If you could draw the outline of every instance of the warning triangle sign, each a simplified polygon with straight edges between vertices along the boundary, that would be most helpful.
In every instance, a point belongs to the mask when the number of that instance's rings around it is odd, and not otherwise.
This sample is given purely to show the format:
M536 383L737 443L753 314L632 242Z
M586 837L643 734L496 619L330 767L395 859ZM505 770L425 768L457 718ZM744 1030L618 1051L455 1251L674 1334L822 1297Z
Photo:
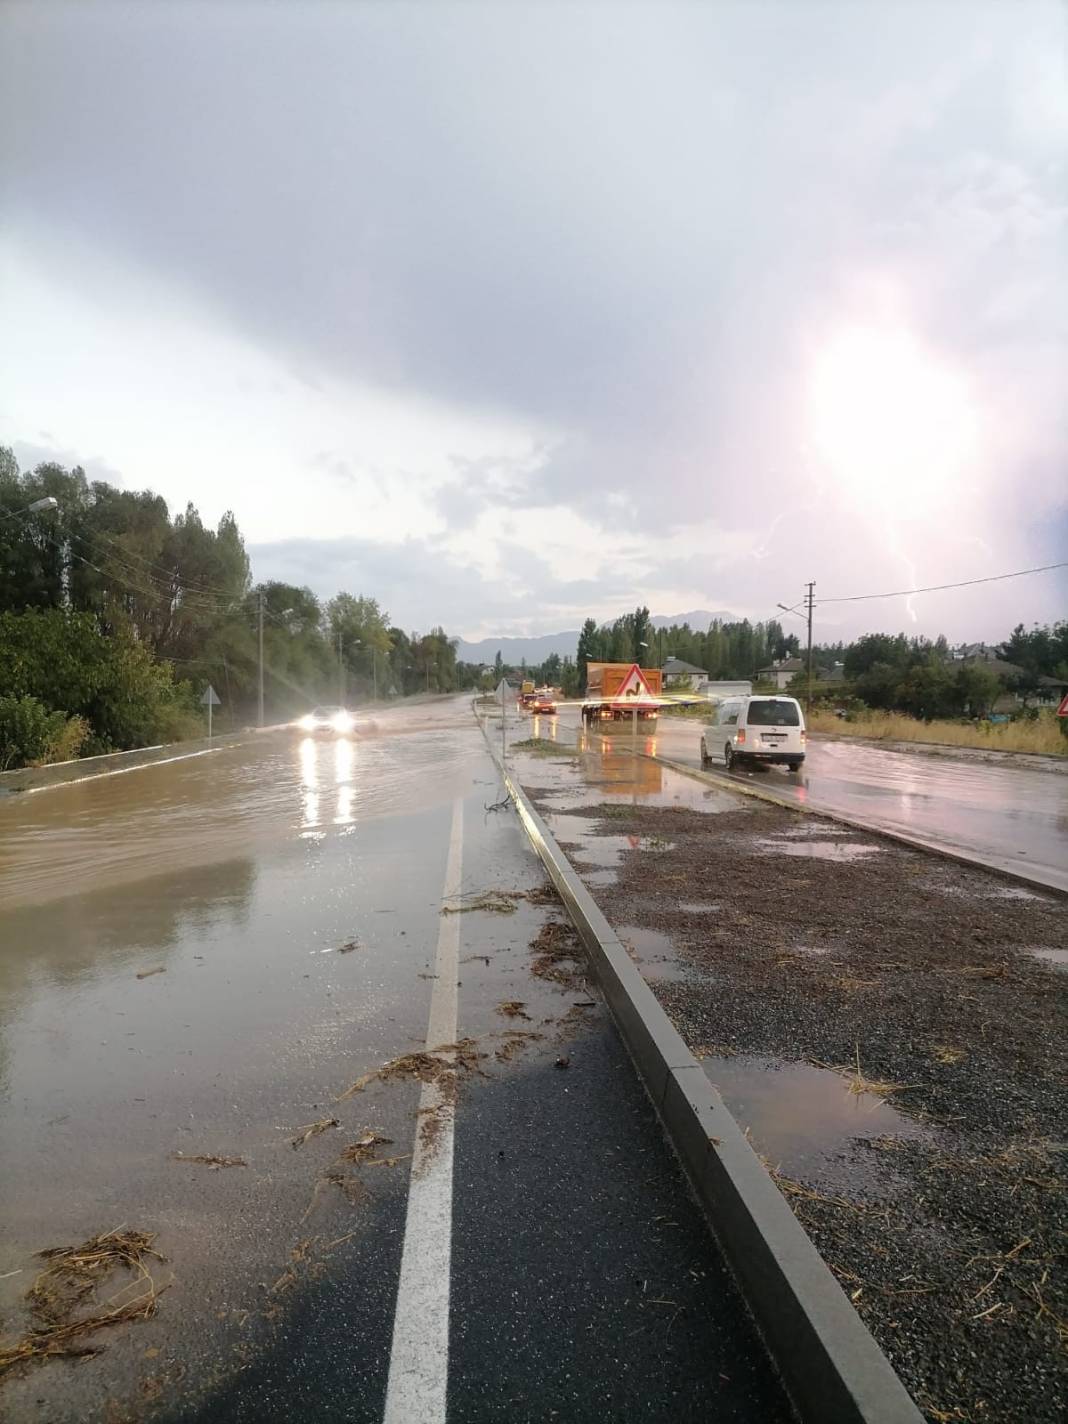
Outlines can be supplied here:
M613 698L617 702L624 701L629 705L641 705L645 703L655 703L656 699L638 663L633 663Z
M1062 699L1057 710L1057 717L1068 717L1068 692Z

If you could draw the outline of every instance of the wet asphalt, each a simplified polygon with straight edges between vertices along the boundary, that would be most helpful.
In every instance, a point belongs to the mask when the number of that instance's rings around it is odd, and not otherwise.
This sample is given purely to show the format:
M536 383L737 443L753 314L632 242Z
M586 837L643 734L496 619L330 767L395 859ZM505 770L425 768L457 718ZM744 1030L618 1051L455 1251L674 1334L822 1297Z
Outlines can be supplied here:
M910 835L999 867L1023 872L1052 887L1068 891L1068 775L1019 762L1013 764L976 755L956 757L894 750L842 741L815 739L809 742L803 773L794 776L777 767L728 771L721 765L712 769L726 781L755 785L785 802L856 818L868 824ZM643 747L667 759L699 768L701 723L691 719L660 717L655 736L638 739ZM574 740L580 727L578 707L565 706L556 719L527 719L536 735L552 735L551 721L559 722L558 734ZM631 738L615 735L609 738L621 747Z
M456 799L464 802L463 893L536 887L544 877L512 813L486 810L503 795L465 699L390 710L368 719L352 745L282 735L109 779L6 799L0 809L0 1130L6 1213L0 1260L0 1327L7 1339L27 1328L23 1295L38 1266L32 1252L123 1225L158 1232L157 1314L93 1338L107 1349L90 1360L46 1362L9 1375L0 1387L0 1405L11 1420L381 1420L404 1235L418 1085L380 1082L339 1103L338 1094L361 1073L424 1044L450 824ZM458 1029L487 1055L462 1087L456 1113L447 1419L781 1420L789 1414L769 1365L597 994L532 978L528 943L556 909L520 901L513 914L462 914ZM390 1140L393 1165L338 1171L340 1149L369 1127ZM509 1026L496 1005L520 999L532 1038L507 1062L495 1056ZM174 1153L239 1155L248 1166L217 1171L176 1159ZM297 1149L290 1144L298 1129L325 1116L339 1121Z

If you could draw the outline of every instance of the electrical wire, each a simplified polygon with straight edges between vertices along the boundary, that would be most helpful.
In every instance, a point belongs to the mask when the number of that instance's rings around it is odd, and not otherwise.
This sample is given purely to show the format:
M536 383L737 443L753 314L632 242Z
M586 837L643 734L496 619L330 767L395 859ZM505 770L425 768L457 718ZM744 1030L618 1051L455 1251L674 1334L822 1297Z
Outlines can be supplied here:
M905 597L924 593L972 586L1011 579L1068 567L1068 560L1057 563L1013 572L957 582L891 592L815 599L817 604L863 601L895 597Z

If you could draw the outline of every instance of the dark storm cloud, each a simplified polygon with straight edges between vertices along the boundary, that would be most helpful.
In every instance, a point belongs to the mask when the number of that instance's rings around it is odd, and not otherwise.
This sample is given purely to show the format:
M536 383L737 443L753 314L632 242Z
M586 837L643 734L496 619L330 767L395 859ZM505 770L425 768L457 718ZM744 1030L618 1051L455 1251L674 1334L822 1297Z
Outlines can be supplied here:
M544 434L550 451L536 474L468 468L437 494L437 508L453 528L470 527L486 507L568 504L602 527L665 530L682 518L715 516L729 529L746 520L754 478L775 506L790 503L805 456L798 433L806 339L844 303L843 290L858 272L889 272L908 292L913 316L947 353L998 380L1009 351L1014 369L1051 368L1058 244L1066 228L1058 137L1029 106L1028 68L1006 57L1011 46L1043 48L1064 35L1052 4L941 3L611 5L240 5L9 6L0 76L7 209L28 231L57 232L155 271L284 360L314 388L342 375L518 418ZM1064 431L1049 403L1026 416L1030 445L1008 480L1064 452ZM332 452L343 479L347 452Z

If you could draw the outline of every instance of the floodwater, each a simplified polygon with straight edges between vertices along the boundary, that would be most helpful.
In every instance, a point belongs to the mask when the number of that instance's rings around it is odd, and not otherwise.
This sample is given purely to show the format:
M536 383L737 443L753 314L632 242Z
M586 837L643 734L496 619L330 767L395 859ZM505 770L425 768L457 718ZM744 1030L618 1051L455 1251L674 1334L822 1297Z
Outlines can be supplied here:
M846 741L811 740L802 774L788 776L779 768L737 772L729 776L774 793L785 801L850 816L985 860L992 865L1020 870L1051 886L1068 890L1068 775L1041 767L888 750ZM663 717L658 722L654 751L665 758L700 767L700 723ZM561 709L557 737L574 739L579 733L577 708ZM630 739L616 738L619 749Z
M80 1240L122 1224L159 1231L172 1265L159 1267L157 1285L174 1276L164 1310L168 1343L226 1339L227 1311L203 1321L203 1299L253 1308L286 1262L320 1170L313 1145L294 1153L289 1141L297 1129L329 1114L357 1120L332 1104L352 1078L424 1040L454 798L466 796L465 863L477 875L477 838L495 832L481 806L500 794L467 702L438 704L435 723L418 707L384 715L370 734L350 741L270 734L202 756L4 799L0 806L0 1127L5 1225L0 1260L0 1311L11 1332L39 1248ZM27 1417L34 1392L73 1389L84 1375L53 1367L4 1383L11 1417ZM522 908L494 933L507 975L534 933L533 911ZM131 1330L110 1341L102 1360L135 1390L142 1344ZM375 1127L398 1142L411 1141L410 1105L399 1097L376 1107ZM216 1172L173 1160L174 1153L240 1156L250 1167ZM528 856L508 867L504 885L541 880ZM321 1234L338 1204L323 1199L300 1235ZM378 1200L404 1190L403 1174L379 1173ZM53 1417L90 1418L74 1396ZM481 932L476 917L464 916L467 940ZM522 997L537 1003L538 987L524 982Z
M346 1097L345 1090L370 1070L426 1044L447 867L461 857L461 895L514 890L508 914L460 914L455 1032L481 1044L486 1072L465 1079L456 1114L455 1194L433 1229L452 1251L449 1404L466 1418L514 1415L514 1399L536 1398L559 1417L678 1417L681 1397L702 1417L722 1399L727 1363L749 1405L730 1404L731 1418L785 1419L775 1383L596 996L531 976L530 943L559 908L522 899L545 875L515 816L490 812L503 792L466 698L386 712L352 741L263 734L216 752L0 801L0 1159L5 1228L0 1245L0 1319L6 1344L31 1328L25 1293L42 1265L35 1253L121 1227L158 1233L151 1276L164 1293L157 1314L91 1338L104 1352L89 1360L43 1362L3 1378L3 1418L82 1424L157 1417L210 1424L251 1419L382 1419L420 1093L414 1082L381 1083ZM635 1330L634 1278L683 1307L671 1333ZM340 1153L370 1129L397 1155L354 1178ZM620 1382L616 1346L629 1331L630 1379ZM213 1170L197 1156L235 1158L246 1164ZM560 1042L567 1042L571 1073L555 1071ZM520 1002L518 1026L503 1005Z

